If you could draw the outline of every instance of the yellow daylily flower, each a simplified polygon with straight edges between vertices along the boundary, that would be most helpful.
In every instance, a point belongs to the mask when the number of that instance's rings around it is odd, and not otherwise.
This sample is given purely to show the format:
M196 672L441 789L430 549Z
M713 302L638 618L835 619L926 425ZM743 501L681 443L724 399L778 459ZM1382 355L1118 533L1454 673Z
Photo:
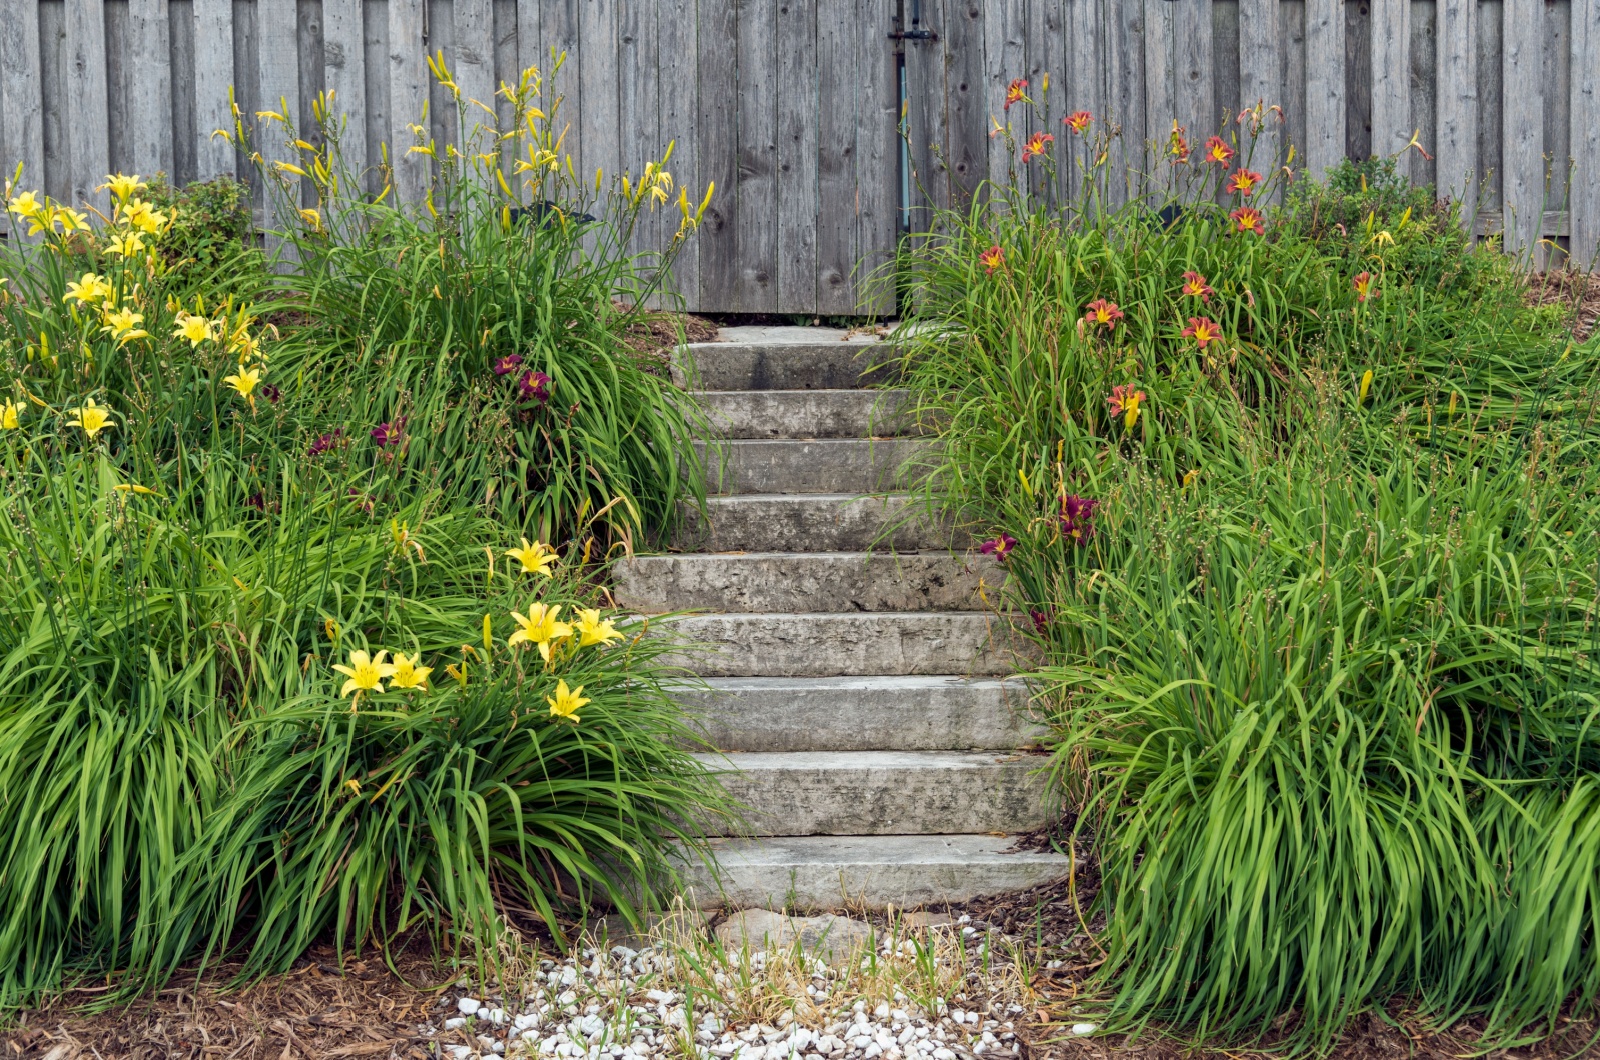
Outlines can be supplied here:
M131 257L145 250L145 245L139 234L135 232L129 232L113 238L107 244L108 251L123 257Z
M1364 404L1367 398L1374 376L1373 370L1369 369L1364 372L1360 382L1358 398L1358 406Z
M624 639L624 635L615 629L613 620L608 619L602 620L600 611L596 609L579 609L576 613L578 617L574 627L580 636L580 646L588 646L596 644L605 645L614 640Z
M144 321L144 316L126 307L113 311L108 310L104 317L105 325L101 330L117 339L120 345L137 338L145 337L149 334L137 326Z
M349 653L349 665L334 664L332 669L349 677L340 690L340 697L354 693L357 697L363 691L381 693L385 691L382 682L395 674L397 666L386 662L387 651L380 650L374 659L366 651L354 650Z
M546 697L552 717L566 718L576 723L582 719L575 712L592 701L588 698L583 697L584 685L570 690L564 679L559 681L554 697Z
M120 492L130 492L136 494L151 495L155 495L155 491L148 487L134 483L127 484L117 484L113 486L113 489Z
M153 235L159 232L167 220L166 216L154 210L150 203L134 198L122 206L119 212L124 223Z
M111 415L107 408L98 406L92 398L87 400L83 406L68 410L73 418L68 421L68 425L82 428L92 440L101 430L114 426Z
M62 206L58 210L56 216L60 223L64 233L70 233L74 231L89 231L88 216L71 208Z
M11 199L8 205L11 212L26 218L31 218L38 214L44 207L37 197L35 192L29 191L24 191Z
M570 636L573 631L571 625L556 620L562 607L536 603L531 604L527 617L513 611L512 616L519 627L508 639L507 644L512 647L525 643L534 644L545 661L550 661L553 644Z
M91 304L111 297L114 292L110 284L104 279L91 272L85 272L79 282L68 282L64 301L75 300L82 304Z
M137 192L146 189L147 185L137 174L131 175L119 174L107 177L107 183L100 186L97 190L110 190L119 202L124 201Z
M174 337L189 340L192 348L196 348L202 341L215 340L215 328L210 320L202 316L185 312L178 315L176 328L173 333Z
M391 689L427 689L427 679L433 668L416 665L420 660L420 653L410 658L403 654L396 653L391 676Z
M18 402L6 401L0 408L0 429L7 430L15 430L20 428L20 414L25 407Z
M247 400L253 407L253 391L261 380L262 372L259 367L240 365L237 374L226 376L223 381L235 390L239 395Z
M530 545L527 538L522 537L522 548L509 550L504 555L520 560L524 573L534 573L552 577L550 568L558 558L554 550L544 543L534 542Z

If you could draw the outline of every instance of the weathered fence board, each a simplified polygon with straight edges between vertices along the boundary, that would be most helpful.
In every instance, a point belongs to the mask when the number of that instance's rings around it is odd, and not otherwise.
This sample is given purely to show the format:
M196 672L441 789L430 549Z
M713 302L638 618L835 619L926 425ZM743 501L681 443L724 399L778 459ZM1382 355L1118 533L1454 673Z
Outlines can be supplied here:
M1393 154L1410 176L1465 204L1463 222L1476 234L1502 233L1507 248L1590 264L1600 245L1600 0L797 0L0 0L0 168L24 163L25 185L104 208L103 178L115 169L168 172L176 182L237 173L263 191L250 165L214 131L232 127L229 89L268 164L294 160L280 127L256 113L281 110L308 139L312 99L331 91L345 158L376 194L380 161L391 166L398 200L421 202L437 167L410 149L427 104L425 137L466 150L497 151L487 137L463 144L451 94L430 79L425 56L442 51L468 106L466 127L512 114L498 87L563 52L567 62L539 102L558 107L575 175L591 186L597 172L637 174L675 140L669 171L693 195L718 184L702 233L673 267L673 283L690 307L708 311L847 314L863 309L866 271L886 261L904 224L925 225L929 207L962 203L987 181L1025 174L1033 193L1057 199L1076 194L1100 133L1114 129L1102 192L1113 206L1133 191L1168 188L1167 138L1176 122L1196 150L1243 107L1272 106L1252 167L1291 163L1297 173L1320 174L1346 155ZM995 124L1009 119L1018 142L1038 131L1054 136L1062 163L1052 185L1041 166L1024 166ZM663 247L678 228L672 205L643 219L635 245ZM1001 105L1011 79L1024 78L1046 114ZM1060 120L1079 108L1094 113L1091 136L1078 138ZM911 199L902 203L902 150ZM515 158L499 159L513 185ZM1434 158L1405 149L1414 137Z

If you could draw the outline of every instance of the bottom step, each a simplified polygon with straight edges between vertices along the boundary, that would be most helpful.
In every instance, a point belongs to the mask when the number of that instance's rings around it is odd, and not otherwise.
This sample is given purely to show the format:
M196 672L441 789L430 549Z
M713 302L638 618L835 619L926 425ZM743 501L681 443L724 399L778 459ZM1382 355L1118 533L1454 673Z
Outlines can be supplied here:
M846 908L908 908L970 901L979 897L1019 890L1067 877L1071 863L1065 855L1033 851L1010 851L1015 839L988 835L875 835L716 840L712 846L720 865L720 879L699 862L684 870L687 898L699 907L780 908L801 911Z

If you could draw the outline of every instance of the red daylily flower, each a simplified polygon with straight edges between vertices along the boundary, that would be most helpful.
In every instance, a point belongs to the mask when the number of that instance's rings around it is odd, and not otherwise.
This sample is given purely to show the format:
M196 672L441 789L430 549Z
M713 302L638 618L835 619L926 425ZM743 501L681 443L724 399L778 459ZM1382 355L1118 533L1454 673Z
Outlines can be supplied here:
M495 361L492 367L495 376L504 376L513 372L522 362L521 356L516 354L509 354Z
M1376 279L1370 272L1364 271L1353 277L1353 286L1357 294L1357 302L1364 302L1370 298L1376 298L1380 293L1376 285Z
M1050 622L1050 616L1047 611L1036 609L1030 609L1029 615L1034 625L1036 633L1042 635L1047 632Z
M1203 350L1209 343L1222 341L1222 335L1220 326L1206 317L1189 317L1188 326L1180 333L1183 337L1195 339L1199 348Z
M1017 539L1010 534L1002 533L998 537L983 542L980 546L980 553L994 555L997 561L1004 562L1010 553L1017 545Z
M1053 143L1054 139L1053 135L1036 131L1026 143L1022 155L1022 162L1026 163L1034 157L1044 155L1046 151L1046 145Z
M1116 322L1124 318L1125 314L1121 311L1117 304L1103 298L1092 301L1088 304L1084 319L1086 323L1098 325L1109 330L1115 326Z
M1076 135L1082 135L1092 123L1093 119L1091 113L1087 111L1078 111L1064 118L1062 123L1069 127Z
M1185 271L1183 275L1184 284L1182 290L1182 295L1190 297L1197 297L1204 301L1208 301L1210 295L1214 292L1204 276L1194 271Z
M1258 235L1264 235L1264 222L1261 213L1253 208L1247 207L1242 207L1231 212L1229 216L1235 225L1235 231L1239 233L1252 232Z
M1236 152L1220 137L1214 135L1207 140L1206 147L1206 160L1224 166L1228 165Z
M1097 500L1086 498L1076 495L1068 495L1061 498L1061 512L1059 516L1063 538L1071 544L1084 544L1093 535L1094 529L1092 521L1095 511L1099 504Z
M1246 197L1250 196L1262 179L1261 174L1242 168L1233 174L1225 189L1231 193L1235 192Z
M549 388L551 381L550 377L541 371L527 371L518 380L519 396L522 400L531 400L543 406L550 398Z
M997 244L980 253L978 261L985 267L986 274L991 274L998 268L1002 267L1004 263L1004 250Z
M1025 79L1015 79L1010 82L1006 92L1003 109L1007 111L1014 103L1031 102L1025 93L1029 82Z

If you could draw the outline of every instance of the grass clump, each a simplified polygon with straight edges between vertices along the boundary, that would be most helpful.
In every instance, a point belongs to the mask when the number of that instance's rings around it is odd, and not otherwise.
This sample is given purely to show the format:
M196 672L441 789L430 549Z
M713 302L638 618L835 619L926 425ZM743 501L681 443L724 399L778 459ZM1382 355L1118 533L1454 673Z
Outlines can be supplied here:
M0 333L0 764L11 781L0 809L0 1008L24 1004L79 980L110 981L112 996L162 981L184 963L239 959L247 975L284 969L321 936L346 952L426 931L444 948L494 951L508 929L542 923L555 933L596 905L636 918L670 885L678 858L709 857L700 827L728 812L720 786L689 752L698 742L669 693L671 641L615 609L604 589L604 562L639 534L660 532L697 481L670 446L687 421L671 386L639 369L620 342L626 316L612 305L654 271L621 241L585 245L569 229L478 224L479 188L446 214L327 196L287 238L303 252L274 266L233 234L236 188L211 186L174 193L115 176L109 217L93 217L11 187L7 206L39 239L5 251ZM627 225L654 205L618 181L599 228ZM491 354L546 372L542 399L493 371Z
M1107 209L1092 178L1082 200L1059 209L1014 184L967 213L948 213L899 268L915 308L903 366L923 417L940 428L929 499L982 533L1008 570L1007 608L1047 654L1037 679L1057 786L1101 860L1105 960L1095 980L1109 1029L1160 1026L1174 1033L1325 1050L1355 1012L1403 998L1444 1027L1465 1014L1482 1017L1491 1043L1551 1032L1567 1005L1587 1006L1597 987L1592 737L1597 711L1593 642L1600 532L1593 520L1597 345L1572 343L1560 312L1527 307L1516 263L1464 241L1453 210L1367 166L1283 190L1281 174L1231 192L1249 166L1251 115L1173 168L1175 200Z

